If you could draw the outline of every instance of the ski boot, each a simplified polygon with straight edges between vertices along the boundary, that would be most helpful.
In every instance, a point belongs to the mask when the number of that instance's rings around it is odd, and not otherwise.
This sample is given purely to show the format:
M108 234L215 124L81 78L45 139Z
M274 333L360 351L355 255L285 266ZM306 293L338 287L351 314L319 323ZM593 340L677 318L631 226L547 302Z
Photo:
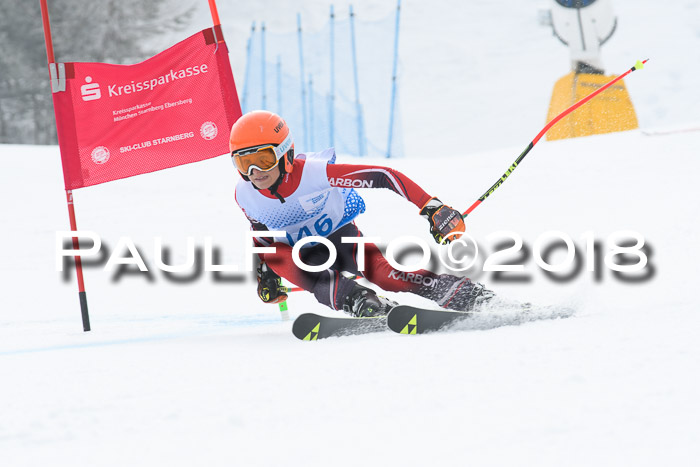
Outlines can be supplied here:
M454 276L446 275L441 275L437 287L434 292L430 292L424 296L435 301L440 307L451 310L463 312L479 311L490 301L495 297L495 293L488 289L482 284L474 282L467 278L458 278Z
M495 292L485 288L483 284L472 282L472 287L469 293L469 299L467 303L467 307L464 311L479 311L495 297Z
M385 316L394 307L398 305L398 303L377 295L373 290L363 287L357 284L346 298L343 307L343 311L355 317L361 318L370 317Z
M531 303L527 302L523 303L497 296L493 291L486 289L484 285L476 282L471 282L471 287L466 295L466 300L462 299L463 308L456 311L477 312L487 313L490 312L501 312L508 311L514 313L522 312L529 313L533 307Z

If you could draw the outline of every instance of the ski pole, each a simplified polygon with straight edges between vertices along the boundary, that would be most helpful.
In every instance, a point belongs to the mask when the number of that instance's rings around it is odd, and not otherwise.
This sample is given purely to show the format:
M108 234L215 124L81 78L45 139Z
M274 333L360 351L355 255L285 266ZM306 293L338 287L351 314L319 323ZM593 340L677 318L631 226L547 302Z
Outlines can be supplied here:
M303 291L306 290L300 287L292 287L284 286L279 288L280 291L286 293ZM359 278L359 276L355 274L346 274L345 277L352 280Z
M290 319L288 309L287 300L278 303L281 318L283 321L287 321ZM297 292L305 290L300 287L292 287L282 286L284 287L279 287L279 291L286 293Z
M281 314L280 316L281 316L282 321L287 321L290 319L289 317L287 301L286 300L284 301L279 303L279 310Z
M534 146L551 127L564 117L581 106L606 89L632 72L638 69L642 69L648 59L636 62L636 64L623 74L615 78L592 93L578 101L551 120L529 144L526 148L506 171L500 179L495 183L475 202L461 215L465 218L478 206L500 186L517 167Z

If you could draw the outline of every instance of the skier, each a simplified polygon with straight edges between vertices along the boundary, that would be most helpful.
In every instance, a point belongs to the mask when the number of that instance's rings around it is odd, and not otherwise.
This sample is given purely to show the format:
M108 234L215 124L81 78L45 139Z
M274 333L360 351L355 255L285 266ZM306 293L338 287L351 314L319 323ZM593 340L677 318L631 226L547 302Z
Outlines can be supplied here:
M365 203L352 186L390 189L417 206L420 214L429 221L431 234L437 243L448 242L460 236L465 229L461 213L428 194L409 178L391 168L371 165L335 164L335 152L332 147L321 152L295 155L291 133L285 121L276 114L262 110L248 113L239 118L230 131L230 149L234 165L242 178L236 185L236 200L250 222L253 230L286 231L285 237L254 238L256 246L274 246L277 252L259 254L261 262L257 269L258 295L263 302L276 303L286 300L288 296L281 290L283 278L314 294L318 302L356 317L366 317L386 314L396 304L341 273L361 276L385 290L395 292L410 292L431 300L443 308L468 312L491 298L494 293L467 278L421 270L408 274L395 270L383 256L378 247L371 243L365 244L365 266L363 272L358 270L356 243L343 243L342 238L363 236L352 221L365 210ZM313 235L327 238L335 247L338 257L329 269L319 272L308 272L297 266L292 259L292 246L302 238ZM325 245L308 243L300 249L299 255L304 264L318 266L329 260L329 252Z

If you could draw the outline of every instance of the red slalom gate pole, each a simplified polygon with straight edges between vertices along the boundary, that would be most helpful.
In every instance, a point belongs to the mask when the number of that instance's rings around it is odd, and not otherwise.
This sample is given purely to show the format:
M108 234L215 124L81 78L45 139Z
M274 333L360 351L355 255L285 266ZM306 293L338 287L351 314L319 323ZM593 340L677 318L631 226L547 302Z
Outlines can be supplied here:
M42 19L44 34L50 78L53 82L52 69L55 66L55 60L51 34L49 14L47 4L47 0L40 0ZM75 256L75 263L76 273L79 291L79 299L84 332L90 331L90 325L86 294L84 282L81 257ZM70 227L72 232L77 232L77 227L72 190L66 190L66 198L69 216ZM72 239L73 249L76 251L80 249L78 238L74 236ZM54 91L52 85L52 92Z
M91 330L88 309L87 301L82 268L82 261L80 256L74 256L75 266L79 292L79 299L81 310L81 314L83 326L83 330L86 332ZM73 232L77 232L77 227L72 190L66 190L67 203L69 215L69 220L72 233ZM78 251L80 248L78 237L73 236L72 241L74 251Z
M217 8L216 5L215 0L209 0L209 5L214 25L215 26L220 26L220 21Z
M475 202L461 215L465 218L478 206L500 186L517 167L534 146L545 134L549 129L564 117L584 104L621 79L638 69L642 69L648 59L643 60L635 62L637 63L627 71L604 85L589 95L583 98L559 114L548 123L529 144L512 165L507 170L499 180L494 184Z
M55 63L54 53L51 35L50 24L48 9L46 0L40 0L40 5L42 17L43 28L46 47L47 56L47 60L48 64Z

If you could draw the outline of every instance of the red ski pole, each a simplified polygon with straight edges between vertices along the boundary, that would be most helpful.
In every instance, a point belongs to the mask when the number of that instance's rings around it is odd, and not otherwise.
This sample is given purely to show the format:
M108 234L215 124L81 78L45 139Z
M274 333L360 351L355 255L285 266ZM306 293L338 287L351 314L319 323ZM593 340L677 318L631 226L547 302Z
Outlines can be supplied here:
M287 293L305 291L303 290L306 290L301 287L294 287L284 286L279 288L280 291ZM351 274L353 275L348 275L344 276L349 279L354 280L361 277L355 274Z
M642 69L644 64L648 61L648 59L641 61L637 61L635 65L623 74L615 78L589 95L583 98L562 112L554 118L547 124L507 170L499 180L495 183L475 202L461 215L465 218L478 206L500 186L517 167L534 146L551 127L564 117L596 96L606 89L632 72L638 69Z

